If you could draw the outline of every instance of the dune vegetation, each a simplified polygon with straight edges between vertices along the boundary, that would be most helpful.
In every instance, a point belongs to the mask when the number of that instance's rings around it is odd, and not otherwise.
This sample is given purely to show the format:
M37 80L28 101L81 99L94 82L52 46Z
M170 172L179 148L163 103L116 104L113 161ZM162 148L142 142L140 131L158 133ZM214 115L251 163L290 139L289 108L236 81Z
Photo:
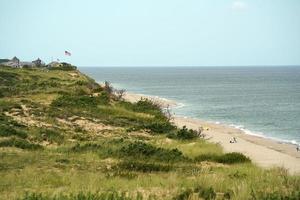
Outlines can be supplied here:
M81 200L106 200L111 199L129 200L156 199L177 200L200 199L274 200L289 199L293 200L300 199L300 177L289 175L284 168L263 169L253 164L249 158L239 153L224 153L220 145L207 142L204 137L199 137L200 132L174 126L162 107L156 103L146 99L142 99L136 103L130 103L115 95L110 85L101 86L92 79L76 70L50 70L41 68L17 69L0 67L0 199L35 200L39 199L52 200L72 199Z

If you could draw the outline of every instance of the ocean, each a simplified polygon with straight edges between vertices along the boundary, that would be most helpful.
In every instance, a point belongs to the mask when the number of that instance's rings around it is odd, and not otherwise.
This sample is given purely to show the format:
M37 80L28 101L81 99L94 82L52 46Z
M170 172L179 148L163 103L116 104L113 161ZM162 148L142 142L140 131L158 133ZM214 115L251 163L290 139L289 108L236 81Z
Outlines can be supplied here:
M242 130L247 134L251 134L300 145L300 67L282 66L284 67L100 67L80 67L80 70L93 78L98 82L110 81L114 87L125 89L130 92L161 97L177 101L180 105L173 109L176 115L192 117L236 127Z

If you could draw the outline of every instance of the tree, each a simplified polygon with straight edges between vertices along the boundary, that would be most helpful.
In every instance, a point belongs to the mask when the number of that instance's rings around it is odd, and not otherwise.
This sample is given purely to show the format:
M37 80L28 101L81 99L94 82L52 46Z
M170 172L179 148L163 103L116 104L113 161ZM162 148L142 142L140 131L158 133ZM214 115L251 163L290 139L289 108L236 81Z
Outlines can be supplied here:
M118 100L121 100L125 94L126 90L124 89L117 90L116 88L115 93L115 94Z
M104 83L104 91L106 91L109 95L113 95L112 94L114 90L114 89L110 82L106 81Z

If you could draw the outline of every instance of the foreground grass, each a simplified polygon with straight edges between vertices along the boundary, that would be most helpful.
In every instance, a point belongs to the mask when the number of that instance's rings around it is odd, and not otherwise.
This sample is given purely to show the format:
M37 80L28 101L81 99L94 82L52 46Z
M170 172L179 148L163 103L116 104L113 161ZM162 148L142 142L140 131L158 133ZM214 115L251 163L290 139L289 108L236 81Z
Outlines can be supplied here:
M132 104L118 99L97 84L91 79L76 71L54 71L0 68L0 112L0 199L114 199L270 199L300 199L300 178L296 176L289 176L286 170L279 168L264 170L252 164L248 158L239 154L224 154L220 146L195 137L193 131L183 129L179 130L171 124L157 105L145 100ZM91 97L96 92L97 96Z

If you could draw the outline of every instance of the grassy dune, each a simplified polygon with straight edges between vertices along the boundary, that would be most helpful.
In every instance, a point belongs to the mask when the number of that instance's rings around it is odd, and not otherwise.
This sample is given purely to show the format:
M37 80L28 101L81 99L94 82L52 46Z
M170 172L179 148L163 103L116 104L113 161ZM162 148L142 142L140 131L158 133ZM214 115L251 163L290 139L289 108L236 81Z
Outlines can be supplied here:
M22 199L26 200L41 199L127 199L176 199L180 200L195 199L236 199L240 200L255 199L275 200L280 199L300 199L300 177L288 175L285 169L278 168L264 170L256 166L245 156L237 153L225 154L220 146L197 137L197 132L185 129L180 130L170 123L160 107L151 101L143 100L133 104L118 98L106 88L100 86L93 80L77 71L44 70L40 69L15 69L0 67L0 199Z

